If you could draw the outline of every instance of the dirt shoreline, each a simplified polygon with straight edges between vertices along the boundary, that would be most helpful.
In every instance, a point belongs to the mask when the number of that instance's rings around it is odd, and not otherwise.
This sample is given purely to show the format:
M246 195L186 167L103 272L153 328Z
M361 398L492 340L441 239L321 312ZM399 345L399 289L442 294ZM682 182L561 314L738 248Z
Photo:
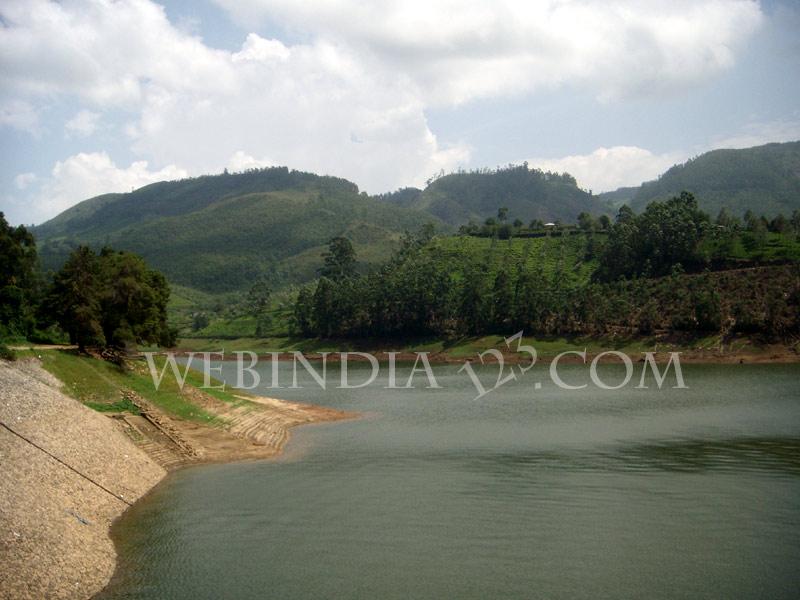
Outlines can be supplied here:
M655 361L660 364L664 364L672 360L671 352L678 352L682 364L765 364L769 363L784 364L800 363L800 352L793 347L782 345L773 345L760 350L736 350L722 351L714 349L653 349ZM601 352L586 352L585 359L577 353L583 351L579 349L565 351L568 353L542 353L537 356L537 362L550 362L561 354L559 364L589 364L599 356L598 363L614 363L620 360L614 348ZM457 356L443 352L431 352L426 356L431 364L462 364L466 362L480 362L477 353L466 356ZM302 352L303 357L310 361L326 361L332 363L341 362L341 353ZM277 360L287 362L294 360L294 354L290 352L263 353L255 353L259 361ZM505 363L512 364L530 363L530 355L522 353L501 352ZM417 358L416 352L395 352L395 361L399 363L413 363ZM211 360L233 361L237 360L235 352L226 352L221 358L218 353L211 352ZM372 355L381 362L389 361L389 351L373 350L363 352ZM363 351L348 351L348 362L365 362L370 360L358 353ZM196 357L204 352L179 349L171 351L175 356L188 357L193 351ZM627 352L633 360L644 361L644 352ZM484 363L496 363L498 358L488 354L483 357Z
M237 404L226 403L187 385L186 398L215 417L211 425L173 418L130 391L123 394L141 409L141 416L128 413L107 416L90 409L61 392L61 384L34 360L0 362L0 505L0 598L90 598L106 587L117 567L116 549L110 535L112 524L170 473L185 466L273 458L283 451L295 426L357 418L357 414L316 406L257 396L241 396Z

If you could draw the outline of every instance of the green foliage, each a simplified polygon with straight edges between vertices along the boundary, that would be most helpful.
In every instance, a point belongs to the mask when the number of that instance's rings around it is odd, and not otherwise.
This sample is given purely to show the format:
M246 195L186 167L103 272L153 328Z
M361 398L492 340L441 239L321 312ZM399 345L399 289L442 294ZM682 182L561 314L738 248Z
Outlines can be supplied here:
M571 223L581 211L599 215L606 210L606 205L578 187L574 178L568 174L552 173L530 168L524 163L494 170L485 169L467 172L463 171L441 176L430 182L423 192L411 198L407 198L404 205L421 211L425 211L453 225L462 225L471 221L482 222L488 217L496 217L502 223L509 218L529 222L533 219L548 221L561 220Z
M69 336L70 342L78 345L81 350L92 345L106 345L120 347L135 343L157 343L164 346L173 346L175 334L167 325L166 308L169 298L169 287L163 275L148 268L140 257L124 252L116 252L106 247L98 256L87 247L82 246L75 250L59 272L55 275L45 303L48 312Z
M751 148L732 150L728 149L711 151L670 169L654 181L644 183L636 192L630 204L636 211L640 211L653 201L666 199L687 190L695 194L700 202L700 208L711 214L716 214L724 207L733 215L742 215L747 208L756 207L768 216L774 216L780 213L788 215L800 207L800 141L780 144L775 143Z
M256 322L255 336L260 337L266 334L266 330L269 324L269 319L267 312L272 291L266 278L261 277L253 284L248 293L246 300L246 307L249 314L255 318Z
M715 232L691 195L685 194L668 202L652 205L642 216L623 209L603 249L597 232L581 235L504 240L464 236L434 239L425 243L406 238L401 251L377 273L337 282L322 278L313 292L305 288L295 304L294 315L302 335L359 339L372 336L395 339L421 336L452 337L524 330L535 335L647 335L667 331L708 332L723 334L739 331L786 338L800 331L800 278L794 266L686 275L685 271L701 262L705 237ZM600 270L625 258L634 270L619 275L649 275L649 279L606 277L604 282L591 282L597 264L587 257L593 244L601 246Z
M592 231L596 226L595 220L589 213L583 212L578 215L578 225L581 230L586 231Z
M83 403L90 408L99 412L127 412L133 414L140 414L140 410L136 406L130 399L126 397L116 402L97 402L87 401Z
M74 251L62 268L55 276L45 302L48 313L68 334L70 343L78 345L82 350L91 345L104 345L106 341L101 323L101 309L100 294L101 290L99 262L96 255L87 247L81 246Z
M123 410L130 412L138 412L132 404L124 398L122 391L131 390L174 416L184 419L206 423L213 422L216 418L200 408L195 404L185 399L174 378L165 377L159 389L155 389L151 376L144 365L134 364L133 368L123 369L112 363L70 351L54 350L43 350L36 353L41 356L42 366L61 381L67 394L96 410L103 412ZM196 387L202 384L202 374L190 371L186 381ZM161 369L163 365L163 358L156 357L157 368ZM236 401L230 393L220 392L231 401Z
M0 342L0 358L8 361L12 361L16 360L16 356L15 352L11 349L4 343Z
M203 312L199 312L194 314L192 322L192 331L197 331L201 330L205 328L210 324L210 320L207 314Z
M351 241L345 237L337 236L328 241L328 249L322 256L324 260L324 264L320 271L320 275L334 281L340 281L347 278L352 277L356 274L356 255Z
M312 335L313 331L312 321L313 317L313 294L309 286L303 286L299 292L295 304L293 315L295 329L301 334L307 336Z
M39 292L39 283L36 275L37 257L35 242L31 233L23 226L11 227L7 222L2 212L0 212L0 337L26 336L34 331L36 324L35 313Z
M683 191L679 196L662 203L657 201L649 204L645 212L637 216L626 206L621 207L616 223L612 228L604 251L601 255L597 277L602 280L609 281L622 277L641 276L659 276L669 273L677 263L685 267L695 267L703 262L701 244L709 229L709 217L698 209L697 201L692 194Z
M96 249L107 243L117 248L136 253L169 278L171 283L211 293L246 292L258 277L267 277L273 290L286 285L304 283L314 279L321 264L320 252L331 237L344 236L351 240L365 268L377 265L389 258L403 230L417 228L433 217L424 213L403 208L359 194L357 186L345 180L277 168L222 175L154 184L129 193L82 203L35 229L45 268L58 269L72 250L82 243Z
M301 332L323 337L402 336L474 334L515 325L528 301L526 294L538 292L545 287L552 287L555 281L564 286L572 286L587 282L593 266L584 262L586 236L498 240L494 238L450 237L429 239L424 233L420 236L406 236L399 251L380 271L358 278L336 282L322 278L313 293L309 290L302 292L295 305L295 319Z

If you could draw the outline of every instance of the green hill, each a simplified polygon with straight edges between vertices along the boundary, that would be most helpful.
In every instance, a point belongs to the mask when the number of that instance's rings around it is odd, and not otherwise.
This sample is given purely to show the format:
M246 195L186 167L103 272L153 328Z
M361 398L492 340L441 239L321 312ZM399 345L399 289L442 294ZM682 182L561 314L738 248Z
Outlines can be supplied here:
M428 213L451 225L461 225L471 221L482 222L488 217L496 216L498 208L507 206L509 220L519 219L526 223L532 220L574 222L582 211L597 215L608 211L607 205L578 187L574 178L567 174L551 173L529 168L527 164L494 170L483 170L468 172L460 172L442 176L434 180L421 192L413 188L408 188L380 197L388 202Z
M771 217L781 213L787 216L800 207L800 142L774 143L746 149L728 149L716 150L703 154L680 165L673 166L656 180L644 183L634 194L630 202L631 207L637 212L641 211L652 201L665 199L677 195L684 190L692 192L698 199L700 208L714 216L724 207L734 214L740 215L748 210Z
M214 293L247 289L255 277L266 274L275 286L307 281L314 278L321 263L320 254L331 237L344 234L353 241L363 268L383 262L389 256L403 230L416 230L426 222L438 221L427 214L396 207L361 194L356 185L343 179L319 176L279 167L153 184L130 193L105 195L82 202L33 230L44 268L57 268L72 248L81 243L97 246L107 245L141 254L151 266L161 271L175 284Z
M617 209L624 204L629 204L639 189L638 187L621 187L616 190L607 192L600 193L598 197L602 201L606 202L610 207Z

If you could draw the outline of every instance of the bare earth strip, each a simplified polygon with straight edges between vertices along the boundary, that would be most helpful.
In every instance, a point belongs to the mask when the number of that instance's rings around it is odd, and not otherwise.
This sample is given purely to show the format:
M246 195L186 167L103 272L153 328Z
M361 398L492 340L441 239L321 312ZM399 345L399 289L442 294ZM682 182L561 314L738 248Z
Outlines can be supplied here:
M288 439L290 428L300 424L351 418L355 415L325 408L258 397L241 397L241 403L226 403L187 385L183 396L217 418L209 425L175 419L131 392L125 394L142 409L142 415L115 415L113 419L87 408L60 391L60 383L33 361L0 362L0 598L88 598L105 586L113 573L116 556L108 531L113 521L164 477L166 471L188 464L272 457L279 453Z

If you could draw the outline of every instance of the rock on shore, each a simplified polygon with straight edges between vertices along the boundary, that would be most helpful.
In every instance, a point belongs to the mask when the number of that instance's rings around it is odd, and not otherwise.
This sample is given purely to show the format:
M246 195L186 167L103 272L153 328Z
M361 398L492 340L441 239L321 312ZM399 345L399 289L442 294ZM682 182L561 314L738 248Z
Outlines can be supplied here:
M103 588L114 572L115 550L109 535L109 525L131 504L164 477L165 471L133 443L113 421L61 393L59 382L33 361L7 362L0 359L0 421L29 441L0 426L0 598L87 598Z

